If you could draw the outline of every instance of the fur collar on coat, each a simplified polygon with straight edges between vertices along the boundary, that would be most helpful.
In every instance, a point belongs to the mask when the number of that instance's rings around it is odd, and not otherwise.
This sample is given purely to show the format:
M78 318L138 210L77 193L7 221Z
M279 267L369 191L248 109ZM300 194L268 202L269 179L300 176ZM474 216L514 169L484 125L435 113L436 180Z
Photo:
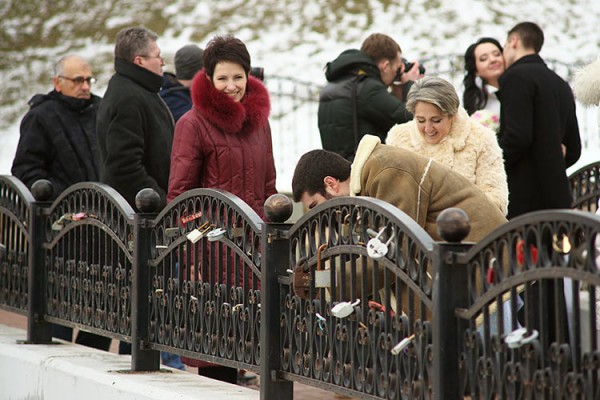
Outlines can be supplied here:
M393 127L389 132L386 140L386 144L406 148L427 157L433 157L436 161L449 168L455 168L455 154L463 151L467 145L470 136L474 134L476 138L480 130L487 129L482 126L473 123L464 109L460 107L452 124L451 129L447 136L441 140L438 144L430 144L424 141L420 133L414 120Z
M207 77L204 70L194 76L191 87L191 95L194 108L207 120L213 125L226 133L233 134L254 132L268 122L268 118L270 110L270 102L268 93L264 85L256 78L248 76L245 98L240 102L236 102L222 92L218 91Z

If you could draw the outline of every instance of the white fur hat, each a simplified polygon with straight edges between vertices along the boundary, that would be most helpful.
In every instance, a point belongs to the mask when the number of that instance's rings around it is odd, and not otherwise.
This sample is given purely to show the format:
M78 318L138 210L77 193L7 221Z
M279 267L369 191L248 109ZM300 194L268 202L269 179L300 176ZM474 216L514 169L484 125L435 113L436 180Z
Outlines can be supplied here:
M576 72L574 83L574 92L577 100L586 106L600 105L600 57L599 59L587 65L580 70Z

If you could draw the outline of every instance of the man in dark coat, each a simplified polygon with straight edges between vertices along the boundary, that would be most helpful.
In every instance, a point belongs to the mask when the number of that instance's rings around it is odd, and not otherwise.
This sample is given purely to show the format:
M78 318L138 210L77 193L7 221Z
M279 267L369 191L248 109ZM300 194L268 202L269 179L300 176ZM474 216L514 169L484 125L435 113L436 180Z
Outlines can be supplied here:
M335 152L352 161L360 139L366 134L378 136L383 142L390 128L396 124L408 122L413 117L406 109L404 100L412 82L419 77L419 66L417 61L409 72L404 73L404 64L402 60L400 46L389 36L377 33L367 37L363 43L360 51L353 49L344 51L334 61L327 63L326 76L328 83L320 93L318 116L318 123L323 149ZM400 72L400 84L392 84L396 80ZM392 89L391 94L387 89L391 85Z
M12 167L12 174L23 182L29 189L38 179L47 179L53 184L52 200L68 187L78 182L98 180L99 153L96 132L96 115L101 99L91 93L91 86L94 81L91 68L85 60L73 54L62 58L56 63L53 80L54 90L46 94L36 94L29 102L30 109L21 122L19 141Z
M500 78L501 124L499 143L503 150L509 191L508 219L528 212L545 209L570 208L572 200L566 172L566 168L572 165L579 159L581 152L581 144L573 94L568 84L554 72L549 69L538 54L543 44L544 38L543 32L536 24L529 22L522 22L509 31L504 50L504 56L507 69Z
M175 70L175 74L164 72L164 83L162 88L159 93L169 108L176 123L182 115L191 109L192 103L190 88L192 80L195 74L203 68L203 50L194 44L190 44L184 46L177 51L174 58Z
M151 188L158 192L162 200L162 205L166 204L166 195L170 165L170 157L174 128L174 122L171 113L158 93L163 83L162 69L164 62L157 44L157 34L142 26L122 29L117 35L115 50L115 73L109 82L108 87L98 113L97 126L101 155L100 180L116 189L135 208L135 195L142 189Z
M508 219L530 212L545 209L571 208L572 199L565 169L580 159L581 145L573 93L568 84L546 66L539 54L544 41L543 30L533 22L521 22L509 30L503 53L507 69L500 78L501 123L499 142L504 154L509 193ZM568 343L567 313L562 280L540 280L527 289L526 302L535 302L546 298L547 311L545 324L557 328L548 330L546 339L550 342ZM530 314L527 321L523 313L525 306L518 315L520 323L530 329L541 329L539 316ZM539 309L534 305L531 309Z
M91 85L95 82L90 65L82 58L76 55L68 55L61 58L54 67L53 90L47 94L37 94L29 101L30 109L21 122L19 141L12 167L12 173L30 188L38 179L48 179L52 184L53 191L51 199L56 199L67 187L80 182L98 180L99 153L96 132L96 115L101 99L91 93ZM83 331L79 331L75 343L103 350L109 350L111 339ZM52 336L68 341L72 340L73 328L52 324Z

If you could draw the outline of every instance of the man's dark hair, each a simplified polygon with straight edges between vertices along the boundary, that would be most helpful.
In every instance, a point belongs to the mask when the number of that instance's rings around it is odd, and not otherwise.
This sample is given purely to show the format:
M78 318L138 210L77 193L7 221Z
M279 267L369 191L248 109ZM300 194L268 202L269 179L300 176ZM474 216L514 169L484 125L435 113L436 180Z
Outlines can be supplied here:
M401 49L397 42L389 36L381 33L374 33L367 37L363 42L360 50L367 55L377 63L383 60L388 60L392 61L396 59L398 52L401 53Z
M318 150L313 150L303 155L298 162L295 169L292 181L292 186L293 198L296 202L300 201L303 194L313 195L318 193L324 196L326 195L324 179L326 176L330 176L341 181L345 181L350 177L351 167L351 162L336 153L320 149Z
M514 26L508 33L508 37L515 34L519 37L524 48L529 49L533 49L536 53L540 52L544 42L544 35L542 29L536 24L532 22L521 22Z
M203 57L203 64L205 69L206 75L212 79L216 65L221 62L231 62L241 65L247 77L251 67L251 58L245 44L240 40L231 35L225 36L216 36L212 39L209 42L204 50Z
M137 27L133 27L125 28L118 32L115 42L116 42L114 55L116 57L124 59L132 63L136 56L145 55L150 51L151 43L157 41L159 35L144 26L139 26Z

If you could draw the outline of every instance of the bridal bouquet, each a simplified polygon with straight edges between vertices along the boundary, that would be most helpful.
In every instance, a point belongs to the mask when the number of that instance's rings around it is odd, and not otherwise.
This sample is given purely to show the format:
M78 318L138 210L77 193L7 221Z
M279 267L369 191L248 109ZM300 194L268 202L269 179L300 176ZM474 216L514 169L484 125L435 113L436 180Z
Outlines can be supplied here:
M500 123L500 119L498 115L490 110L483 109L477 111L471 115L471 118L477 121L483 125L497 132L499 131Z

